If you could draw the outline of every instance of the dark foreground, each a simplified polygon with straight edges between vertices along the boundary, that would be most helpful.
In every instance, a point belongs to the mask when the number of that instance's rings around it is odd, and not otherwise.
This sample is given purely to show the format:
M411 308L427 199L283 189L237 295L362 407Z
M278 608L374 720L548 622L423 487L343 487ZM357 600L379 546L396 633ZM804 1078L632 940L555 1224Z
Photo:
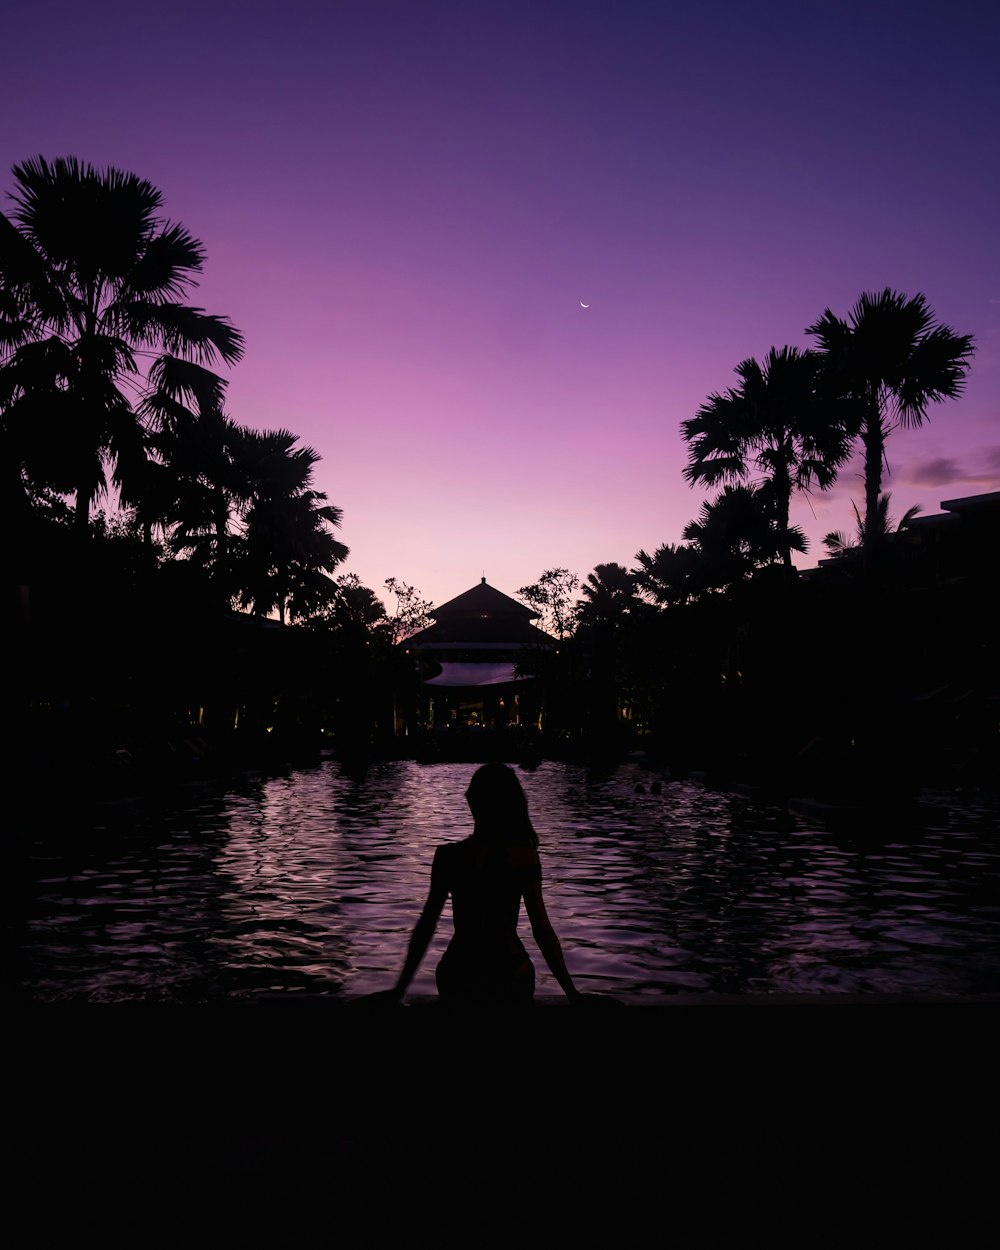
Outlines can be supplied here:
M780 993L740 994L690 993L655 999L632 997L618 997L572 1009L579 1012L602 1011L607 1007L626 1006L650 1011L689 1008L747 1007L754 1008L878 1007L961 1006L1000 1007L1000 992L970 995L922 994L849 994L845 993L805 994ZM336 1002L321 997L283 995L260 1000L263 1005L314 1006L335 1005L377 1011L399 1011L397 1007L367 1007L363 1000ZM571 1008L570 1002L561 994L535 996L534 1007ZM408 997L402 1007L433 1007L447 1011L434 996Z
M941 1010L937 1002L871 1014L796 1011L519 1013L501 1018L438 1012L360 1012L31 1008L15 1021L12 1201L7 1213L16 1245L354 1247L765 1247L987 1246L997 1170L994 1016ZM711 999L713 1007L746 1006L749 1000Z

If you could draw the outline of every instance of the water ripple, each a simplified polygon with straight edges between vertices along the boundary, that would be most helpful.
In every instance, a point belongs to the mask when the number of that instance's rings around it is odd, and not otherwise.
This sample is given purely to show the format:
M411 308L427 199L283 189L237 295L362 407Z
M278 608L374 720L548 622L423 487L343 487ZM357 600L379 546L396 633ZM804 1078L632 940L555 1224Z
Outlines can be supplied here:
M1000 990L1000 855L995 818L981 805L967 811L942 802L933 828L887 834L880 840L839 836L749 799L670 781L654 795L642 770L628 765L601 779L571 764L546 763L521 775L539 833L548 908L582 987L649 999L684 992L982 993ZM276 993L355 994L386 987L395 976L428 886L433 847L470 831L464 793L474 765L395 763L374 765L364 778L350 777L332 763L246 784L232 793L173 811L144 815L127 828L78 830L70 847L38 841L19 866L25 890L14 921L18 989L31 1000L210 1002ZM412 989L433 994L433 971L451 930L447 911ZM538 958L538 990L555 993L555 983Z

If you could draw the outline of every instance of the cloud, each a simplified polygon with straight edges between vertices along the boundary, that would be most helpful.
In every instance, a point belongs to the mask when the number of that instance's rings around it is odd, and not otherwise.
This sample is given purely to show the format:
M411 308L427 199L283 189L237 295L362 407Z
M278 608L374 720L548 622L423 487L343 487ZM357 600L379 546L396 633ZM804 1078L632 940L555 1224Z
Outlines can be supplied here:
M956 460L945 456L913 465L907 472L907 482L913 485L940 486L953 482L966 480L966 476Z
M905 472L905 479L908 485L935 487L964 483L996 486L1000 471L1000 445L981 448L973 458L974 469L967 469L952 457L941 457L912 463Z

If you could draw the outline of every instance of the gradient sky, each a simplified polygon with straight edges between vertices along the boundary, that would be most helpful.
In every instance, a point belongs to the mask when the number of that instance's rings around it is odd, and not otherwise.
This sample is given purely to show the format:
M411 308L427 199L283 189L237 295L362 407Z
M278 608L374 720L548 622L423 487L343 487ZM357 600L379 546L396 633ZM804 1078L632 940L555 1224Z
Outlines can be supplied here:
M863 290L923 291L941 322L976 337L977 352L963 398L933 407L928 425L888 442L893 513L1000 488L1000 13L997 3L831 3L505 2L173 2L168 4L39 1L7 8L0 31L0 191L11 191L10 166L40 153L126 168L163 191L167 213L203 240L209 257L195 303L229 316L247 337L246 359L229 373L228 412L244 425L291 429L322 455L316 482L343 511L349 570L377 591L394 575L441 603L485 577L508 594L557 564L585 576L598 562L634 563L635 552L678 540L708 494L686 486L680 425L711 392L731 386L737 362L783 344L810 345L804 329L828 307L844 317ZM813 543L804 568L823 556L822 534L850 526L864 487L853 464L833 490L793 509Z

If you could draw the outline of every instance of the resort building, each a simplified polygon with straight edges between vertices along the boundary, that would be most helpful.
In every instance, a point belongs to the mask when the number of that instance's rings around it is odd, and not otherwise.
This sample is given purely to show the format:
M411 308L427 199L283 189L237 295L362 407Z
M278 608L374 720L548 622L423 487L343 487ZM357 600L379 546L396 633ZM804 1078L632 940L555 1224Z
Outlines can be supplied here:
M912 585L928 589L954 587L963 582L986 581L995 584L998 565L996 554L1000 538L1000 491L940 501L941 512L916 515L907 521L905 528L887 535L887 545L910 570ZM803 577L812 578L826 570L838 571L848 566L850 559L861 557L860 545L842 555L819 560L817 570L803 570Z
M413 661L419 677L416 707L411 711L416 729L461 735L471 732L538 727L541 713L530 672L530 655L556 646L552 637L532 623L540 614L487 584L484 576L479 584L432 610L433 623L401 644ZM397 732L409 732L410 724L397 724Z
M1000 540L1000 491L941 501L941 513L914 516L899 539L921 553L926 576L933 586L955 584L959 579L986 578L992 571L992 582L996 582L998 544Z

